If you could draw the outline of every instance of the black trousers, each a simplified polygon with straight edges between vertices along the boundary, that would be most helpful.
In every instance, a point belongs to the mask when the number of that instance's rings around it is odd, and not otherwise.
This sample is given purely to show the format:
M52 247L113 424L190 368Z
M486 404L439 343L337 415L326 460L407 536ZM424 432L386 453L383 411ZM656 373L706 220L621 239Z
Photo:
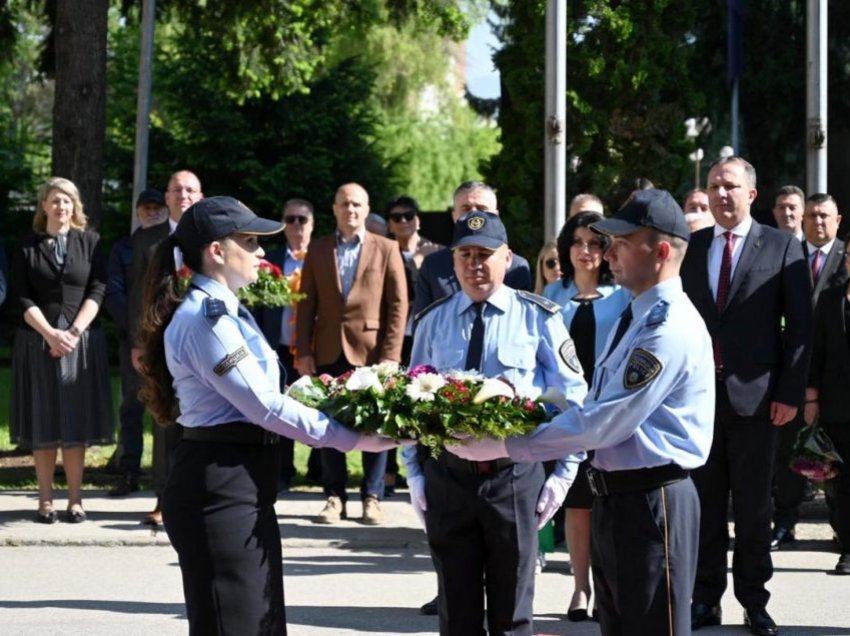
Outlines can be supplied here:
M344 504L347 500L346 488L348 476L345 453L331 448L321 448L323 490L325 495L339 497ZM361 500L371 495L383 500L384 492L384 476L386 471L387 451L376 453L363 451L361 455L364 475L360 488ZM330 365L324 365L317 368L317 374L326 373L333 376L338 376L353 368L342 355L336 362Z
M592 568L601 630L603 635L635 635L690 634L690 602L696 573L699 521L699 502L696 490L690 477L678 482L652 490L595 497L592 510Z
M120 427L119 441L120 449L120 469L125 473L140 473L143 448L143 419L145 407L138 397L139 383L139 377L132 365L130 343L126 336L119 336L119 359L121 383L121 401L119 409Z
M832 440L837 451L844 461L844 465L838 476L825 483L826 500L830 511L830 519L840 541L842 554L850 554L850 421L840 422L841 423L825 422L821 423L825 431Z
M275 444L267 446L186 440L181 440L174 452L174 462L162 499L163 517L169 537L178 554L190 631L193 636L230 635L277 635L286 633L280 534L274 507L279 466L279 450Z
M154 423L153 432L152 466L154 489L159 502L165 488L173 461L174 451L182 436L182 427L172 422L164 425Z
M772 577L773 568L770 550L771 532L771 489L777 428L766 419L740 416L731 408L724 382L718 382L716 389L716 409L713 444L706 464L692 473L701 504L700 544L696 583L692 601L713 605L718 604L727 586L727 553L729 546L727 515L730 492L732 497L732 511L735 528L735 539L732 570L735 596L743 607L765 607L770 596L764 584Z
M439 583L439 604L440 634L444 636L475 636L484 634L484 597L486 589L486 618L489 636L503 635L523 636L532 634L535 557L537 553L536 503L544 481L543 465L537 463L517 464L504 468L488 477L447 467L444 460L428 459L423 463L427 504L426 519L427 534Z
M782 527L793 530L799 519L799 508L803 501L808 479L790 470L789 465L797 435L805 425L802 414L804 409L800 408L796 418L778 430L775 457L773 488L773 521L775 527Z

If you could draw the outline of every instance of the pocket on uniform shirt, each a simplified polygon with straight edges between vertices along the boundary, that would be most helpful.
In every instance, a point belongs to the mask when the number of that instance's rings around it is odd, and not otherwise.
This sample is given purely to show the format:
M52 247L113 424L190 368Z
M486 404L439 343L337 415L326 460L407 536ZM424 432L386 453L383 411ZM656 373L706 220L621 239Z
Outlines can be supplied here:
M512 344L508 345L501 345L497 352L497 356L501 365L508 368L514 368L528 370L535 368L536 364L536 347L530 344Z

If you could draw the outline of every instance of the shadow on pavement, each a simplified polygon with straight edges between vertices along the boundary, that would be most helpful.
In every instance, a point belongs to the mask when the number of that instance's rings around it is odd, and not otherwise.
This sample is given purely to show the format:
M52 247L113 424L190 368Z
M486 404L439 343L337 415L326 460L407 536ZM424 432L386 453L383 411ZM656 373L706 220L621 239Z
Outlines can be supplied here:
M357 573L382 574L433 572L433 566L429 555L408 552L403 554L397 551L385 550L380 554L371 551L367 554L357 554L356 550L338 555L312 556L308 558L288 557L284 547L284 572L285 580L300 576L315 576L333 574L352 574Z
M0 600L0 608L5 609L66 609L90 611L103 611L124 614L143 614L172 615L176 618L185 619L185 607L183 603L155 603L114 600L45 599L30 601L6 601Z

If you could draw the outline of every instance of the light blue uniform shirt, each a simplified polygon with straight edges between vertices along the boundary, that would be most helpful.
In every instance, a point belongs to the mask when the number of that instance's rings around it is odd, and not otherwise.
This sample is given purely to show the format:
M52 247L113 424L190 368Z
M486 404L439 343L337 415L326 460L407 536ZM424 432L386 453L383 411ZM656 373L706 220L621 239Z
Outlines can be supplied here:
M629 291L616 285L600 285L597 290L601 296L590 304L593 309L596 328L595 333L595 357L598 358L604 350L610 333L632 297ZM581 305L581 301L574 299L579 292L572 279L566 288L561 281L556 281L547 285L544 289L543 296L561 305L563 318L567 328L569 330L576 312Z
M588 388L574 354L577 371L568 366L561 352L573 347L559 311L549 312L535 302L522 297L514 290L502 284L487 300L483 309L484 333L481 374L490 378L503 377L513 385L517 394L534 399L551 386L563 394L571 405L581 405ZM442 372L464 369L475 313L472 301L462 290L424 315L416 327L410 365L430 364ZM572 480L585 453L581 452L569 457L567 452L555 459L561 460L556 468L557 473ZM401 453L410 476L422 475L414 447L406 447Z
M509 439L506 444L510 457L517 461L547 460L586 449L596 449L592 466L607 471L647 468L674 463L688 470L705 464L712 443L715 400L715 383L712 344L702 318L682 290L681 279L677 277L665 281L646 291L632 301L633 321L617 346L598 360L591 394L582 408L571 408L526 436Z
M343 240L342 234L337 231L336 238L336 250L337 266L340 279L343 302L347 301L347 298L352 286L358 266L364 236L361 233L355 234L351 240L347 241Z
M287 437L315 446L331 445L340 450L351 450L360 436L321 413L280 394L278 358L259 330L237 315L239 303L235 295L223 285L203 275L195 274L184 299L175 312L164 336L166 360L180 408L179 423L187 427L201 427L233 422L246 421ZM221 315L209 317L205 315L205 299L218 299L225 304Z

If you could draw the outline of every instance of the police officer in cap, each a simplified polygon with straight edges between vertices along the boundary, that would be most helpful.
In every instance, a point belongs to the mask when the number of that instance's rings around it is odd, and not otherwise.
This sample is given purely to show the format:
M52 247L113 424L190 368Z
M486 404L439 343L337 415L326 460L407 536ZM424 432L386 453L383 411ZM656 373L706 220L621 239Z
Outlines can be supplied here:
M590 227L613 238L606 254L616 281L634 294L597 363L591 391L583 406L570 409L527 435L502 441L484 440L448 449L459 456L477 462L508 457L516 461L546 460L589 449L597 449L588 477L596 497L593 508L592 558L597 607L603 634L690 634L690 601L696 573L700 505L688 472L706 463L713 435L714 380L712 345L701 316L683 292L679 272L690 234L681 209L667 191L653 189L637 192L613 218L600 221Z
M395 446L387 439L366 437L346 429L323 414L299 404L279 392L278 358L249 313L239 302L235 292L257 279L259 263L264 254L257 237L282 231L281 223L260 218L233 197L210 197L197 202L184 213L173 235L161 243L146 276L145 313L142 323L144 399L157 421L178 421L184 433L173 454L173 464L163 495L163 513L169 536L178 554L191 634L286 634L280 536L274 507L279 469L278 434L315 446L329 446L346 452L355 448L376 452ZM173 268L174 247L181 249L184 264L195 273L184 296Z
M464 636L483 634L485 593L489 634L532 635L534 573L538 529L559 509L584 453L561 460L548 480L539 462L520 463L504 458L493 461L466 461L444 451L435 459L423 448L410 448L401 453L407 467L412 504L423 511L441 592L439 596L440 634ZM410 365L430 364L440 371L464 369L507 379L519 394L533 399L552 387L572 405L580 404L587 391L578 359L556 303L528 292L511 289L502 283L512 258L503 224L496 214L475 211L456 222L452 246L454 269L462 290L431 305L417 319Z

